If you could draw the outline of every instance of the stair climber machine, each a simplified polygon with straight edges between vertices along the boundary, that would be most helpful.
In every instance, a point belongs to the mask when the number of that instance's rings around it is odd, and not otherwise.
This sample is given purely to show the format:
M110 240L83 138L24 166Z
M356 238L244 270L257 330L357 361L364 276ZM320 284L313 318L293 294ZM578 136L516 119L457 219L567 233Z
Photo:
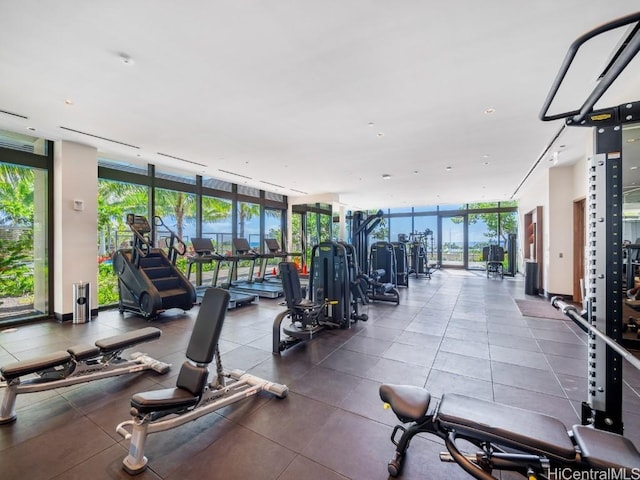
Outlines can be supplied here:
M196 292L194 287L176 266L177 256L186 253L186 247L179 237L166 226L159 217L155 217L156 225L166 228L171 236L166 240L167 254L162 248L154 247L150 235L152 229L146 217L127 213L126 221L133 234L132 247L118 250L113 257L114 270L118 278L119 300L119 313L127 311L135 313L149 319L154 319L163 311L173 308L178 308L189 311L196 302Z

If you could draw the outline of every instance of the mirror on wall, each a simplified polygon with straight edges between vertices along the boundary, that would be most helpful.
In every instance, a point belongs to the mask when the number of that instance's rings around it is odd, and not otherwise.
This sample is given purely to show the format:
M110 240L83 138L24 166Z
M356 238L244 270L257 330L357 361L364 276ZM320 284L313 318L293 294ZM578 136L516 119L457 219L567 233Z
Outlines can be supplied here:
M623 281L624 286L623 317L623 339L626 346L636 348L640 347L640 124L630 124L623 127L622 141L623 145L622 159L623 175L623 252L624 256Z

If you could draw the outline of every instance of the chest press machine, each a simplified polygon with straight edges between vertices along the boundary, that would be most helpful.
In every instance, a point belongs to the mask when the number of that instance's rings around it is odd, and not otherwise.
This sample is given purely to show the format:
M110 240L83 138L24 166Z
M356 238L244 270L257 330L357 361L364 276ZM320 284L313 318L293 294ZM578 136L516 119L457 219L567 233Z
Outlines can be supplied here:
M226 313L230 294L226 289L210 288L205 291L186 352L187 360L183 363L174 388L137 393L131 399L131 420L120 423L115 430L126 439L130 440L128 454L123 461L122 468L130 474L138 474L145 470L148 461L144 450L148 434L173 429L234 403L266 390L281 399L288 395L288 386L268 381L239 370L227 371L223 370L218 345ZM216 373L209 381L209 365L216 358Z
M408 428L397 424L390 438L396 447L395 457L388 462L388 472L395 477L400 473L409 442L418 433L429 433L442 439L448 452L439 455L441 460L455 462L475 479L493 480L492 470L514 471L532 480L566 477L567 471L577 473L570 478L599 478L634 478L640 475L640 452L631 441L623 436L622 407L623 361L640 370L640 361L622 347L622 233L622 123L640 122L640 102L635 102L600 110L592 110L595 104L640 50L640 13L635 13L603 25L583 35L571 45L541 112L541 120L565 119L565 123L555 138L568 126L594 127L594 154L589 163L587 209L587 259L585 311L581 313L558 298L551 299L553 304L588 334L587 401L582 403L582 423L567 429L559 420L543 414L447 392L436 406L432 406L430 393L422 388L404 385L381 385L379 394L386 407L391 409L402 423L410 423ZM547 112L579 48L587 41L601 34L628 27L616 53L591 94L580 109L550 116ZM457 440L465 440L479 449L473 456L462 453ZM395 437L400 430L402 434L398 441Z

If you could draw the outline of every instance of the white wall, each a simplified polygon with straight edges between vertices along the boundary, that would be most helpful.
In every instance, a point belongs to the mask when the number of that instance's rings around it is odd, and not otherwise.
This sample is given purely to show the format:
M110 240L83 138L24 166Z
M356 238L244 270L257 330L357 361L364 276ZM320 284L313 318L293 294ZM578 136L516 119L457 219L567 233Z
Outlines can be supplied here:
M542 170L530 179L521 191L519 199L519 231L524 232L524 215L538 206L543 206L543 283L540 287L547 293L571 295L573 291L573 203L586 197L587 187L587 162L586 158L570 166L559 166ZM522 274L524 269L523 256L524 237L520 234L519 245L519 269Z
M556 294L572 294L573 288L573 211L574 187L573 183L574 177L573 167L554 167L549 170L549 206L547 210L548 226L544 241L546 246L544 259L545 283L545 292Z
M95 310L97 306L97 186L97 149L71 142L59 142L55 143L54 156L54 250L53 254L54 272L54 314L57 319L70 319L73 311L73 282L91 282L91 308ZM74 210L77 201L81 202L83 210Z

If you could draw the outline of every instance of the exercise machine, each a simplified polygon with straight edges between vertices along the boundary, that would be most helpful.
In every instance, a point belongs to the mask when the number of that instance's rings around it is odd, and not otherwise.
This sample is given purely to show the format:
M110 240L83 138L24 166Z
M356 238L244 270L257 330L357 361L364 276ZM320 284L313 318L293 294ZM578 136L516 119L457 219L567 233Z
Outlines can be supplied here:
M409 287L409 266L407 250L405 242L391 242L395 252L396 261L397 269L396 282L396 286L400 286Z
M128 455L123 459L122 468L130 474L138 474L146 469L148 460L144 453L148 435L176 428L210 413L264 391L268 391L280 399L288 395L288 386L268 381L245 372L237 370L227 371L223 369L218 346L229 299L229 291L217 288L210 288L205 292L186 351L187 360L183 363L174 388L142 392L133 395L131 399L131 419L118 424L115 431L129 441ZM215 373L210 380L209 365L216 359Z
M168 254L161 248L155 247L150 236L152 229L146 217L127 213L126 221L133 235L132 247L116 251L113 257L113 268L118 278L119 306L120 313L127 311L140 315L148 319L156 318L160 312L173 308L179 308L185 311L190 310L196 301L196 290L176 265L177 256L186 254L186 247L180 238L162 223L161 217L155 217L156 226L163 226L171 233L166 245Z
M233 243L235 254L227 258L231 261L231 268L229 281L230 285L230 290L247 294L252 294L261 297L274 299L283 296L283 291L281 285L265 282L255 282L254 275L257 261L262 259L265 255L261 254L250 247L249 242L243 238L234 238ZM246 279L239 280L238 277L239 262L244 260L249 261L249 271Z
M372 300L385 301L395 303L397 306L400 302L397 286L397 271L396 250L391 242L376 242L371 245L370 252L369 271L367 275L368 290L367 295Z
M193 255L187 257L188 266L187 269L187 279L190 280L192 268L193 265L211 264L213 266L212 277L209 285L202 285L196 286L196 294L199 301L201 301L205 291L209 288L218 286L219 274L222 264L229 260L224 256L216 253L211 238L206 238L192 237ZM228 289L230 293L230 299L228 305L229 310L237 307L249 304L257 300L258 296L238 291L234 291L229 289L229 284L227 283L224 287Z
M615 342L622 345L637 348L638 341L622 337L622 317L624 297L623 222L623 125L640 122L640 102L627 102L617 106L595 110L594 106L640 50L640 13L635 13L606 23L582 35L571 44L542 107L539 117L542 121L565 120L561 129L572 127L592 128L594 143L593 156L588 159L588 183L586 237L587 241L585 291L584 303L587 321ZM583 423L590 422L600 429L623 434L622 409L623 384L621 355L596 336L590 336L588 345L589 365L588 376L589 380L587 406L583 413ZM617 54L605 60L606 67L596 85L581 106L575 109L550 115L549 110L580 48L594 39L596 44L604 35L608 39L613 38L613 32L622 33Z
M97 340L94 345L75 345L64 351L59 351L4 365L0 370L3 381L0 385L4 391L0 416L0 425L16 421L15 403L18 394L38 392L60 388L110 377L139 372L150 369L162 374L170 370L169 364L156 360L143 353L137 352L131 354L129 360L121 357L123 351L139 344L160 338L162 331L153 327L147 327L123 334Z
M337 305L337 301L326 300L321 303L306 298L306 291L301 285L296 265L290 262L282 262L278 265L282 282L287 309L279 313L274 320L272 350L273 354L278 355L283 351L301 342L310 340L322 331L328 328L346 328L345 322L335 323L332 319L332 309ZM282 322L287 319L288 323L282 328ZM281 333L286 335L282 338Z
M423 275L427 278L431 279L431 275L440 267L437 263L430 263L428 260L428 241L430 238L431 244L431 251L433 254L433 231L427 228L424 232L414 232L409 235L409 243L410 247L409 252L409 259L410 265L409 270L409 274L413 273L417 277Z
M503 260L505 255L502 247L495 245L490 245L482 248L482 260L486 262L486 270L487 278L491 277L495 278L497 277L504 278Z

